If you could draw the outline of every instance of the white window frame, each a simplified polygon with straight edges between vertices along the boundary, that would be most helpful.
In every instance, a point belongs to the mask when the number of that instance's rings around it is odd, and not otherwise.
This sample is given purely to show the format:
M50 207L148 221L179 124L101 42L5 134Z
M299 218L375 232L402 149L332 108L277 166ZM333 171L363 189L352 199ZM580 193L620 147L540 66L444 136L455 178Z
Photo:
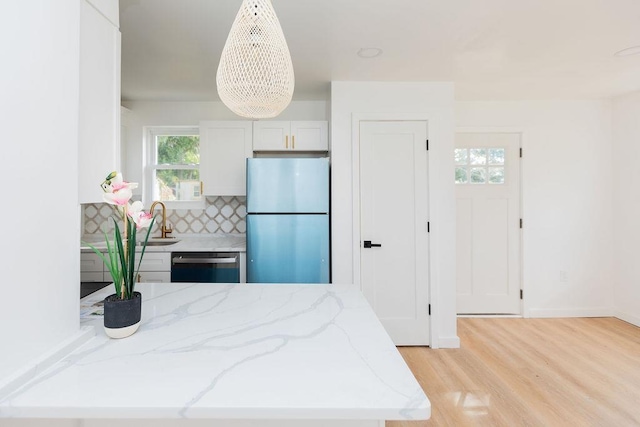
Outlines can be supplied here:
M142 195L143 202L145 207L150 207L154 200L152 200L153 188L153 175L155 170L171 169L175 170L177 169L190 170L194 167L187 165L157 165L157 151L155 145L156 137L160 135L178 135L182 136L199 135L199 126L146 126L144 129L144 171ZM205 209L205 196L203 195L201 201L163 201L167 209Z

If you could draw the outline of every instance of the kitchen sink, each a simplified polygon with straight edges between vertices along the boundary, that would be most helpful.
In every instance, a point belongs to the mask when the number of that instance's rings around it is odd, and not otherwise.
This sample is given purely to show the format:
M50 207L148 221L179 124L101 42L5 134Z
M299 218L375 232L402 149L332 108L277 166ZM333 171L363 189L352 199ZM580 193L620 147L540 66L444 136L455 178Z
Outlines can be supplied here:
M179 242L179 240L171 239L173 240L153 240L147 241L147 245L148 247L153 246L166 246L175 244ZM144 242L142 241L136 243L138 246L142 246Z

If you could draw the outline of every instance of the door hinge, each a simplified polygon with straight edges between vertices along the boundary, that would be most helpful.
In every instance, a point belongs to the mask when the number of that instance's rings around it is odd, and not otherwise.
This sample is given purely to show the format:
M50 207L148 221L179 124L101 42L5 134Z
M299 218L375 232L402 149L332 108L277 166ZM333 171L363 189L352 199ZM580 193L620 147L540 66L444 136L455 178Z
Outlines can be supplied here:
M520 298L522 301L523 297L523 291L521 288L520 293Z
M428 304L428 315L431 315L431 304Z
M523 150L521 147L519 150L519 157L522 158L523 156Z
M429 141L427 138L426 143L426 150L429 151Z
M428 220L427 225L427 232L430 233L430 223Z
M523 220L524 219L520 218L519 223L519 228L522 229L523 227Z

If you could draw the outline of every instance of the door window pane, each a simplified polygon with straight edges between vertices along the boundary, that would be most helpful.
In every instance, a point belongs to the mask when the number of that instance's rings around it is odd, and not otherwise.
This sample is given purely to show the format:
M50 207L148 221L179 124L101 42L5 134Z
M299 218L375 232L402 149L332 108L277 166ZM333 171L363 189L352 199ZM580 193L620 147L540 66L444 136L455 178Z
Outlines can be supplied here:
M486 181L486 168L482 167L474 167L470 169L470 182L473 184L484 184Z
M455 183L458 184L463 184L468 182L468 177L467 168L463 167L456 167L455 172Z
M505 149L503 148L489 148L488 150L488 154L489 164L496 165L503 165L505 162Z
M483 165L487 163L486 153L487 149L481 148L483 149L473 148L469 150L470 152L470 163L473 165Z
M455 164L458 165L466 165L468 162L468 150L466 149L456 149L454 150L454 154Z
M504 167L490 167L489 170L489 183L494 184L504 184L505 180L504 169Z

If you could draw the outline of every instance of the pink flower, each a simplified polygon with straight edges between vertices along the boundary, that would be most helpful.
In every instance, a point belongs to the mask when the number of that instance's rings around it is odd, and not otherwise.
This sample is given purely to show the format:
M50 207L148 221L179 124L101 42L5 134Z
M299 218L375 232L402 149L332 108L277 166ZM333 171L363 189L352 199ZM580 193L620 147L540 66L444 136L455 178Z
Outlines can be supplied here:
M105 193L112 193L121 190L125 188L132 190L138 187L138 183L132 183L124 181L121 173L117 172L112 172L103 183L102 187Z
M153 218L152 214L143 211L143 205L141 201L136 201L129 206L128 213L129 215L136 225L137 229L147 228L150 224Z
M132 192L129 188L124 188L115 192L111 193L104 193L103 198L105 202L114 205L120 206L124 206L128 203L132 196Z
M119 206L126 206L132 196L132 190L138 187L138 183L130 183L123 180L121 173L116 173L113 178L105 180L102 185L103 191L104 191L103 198L106 203Z

